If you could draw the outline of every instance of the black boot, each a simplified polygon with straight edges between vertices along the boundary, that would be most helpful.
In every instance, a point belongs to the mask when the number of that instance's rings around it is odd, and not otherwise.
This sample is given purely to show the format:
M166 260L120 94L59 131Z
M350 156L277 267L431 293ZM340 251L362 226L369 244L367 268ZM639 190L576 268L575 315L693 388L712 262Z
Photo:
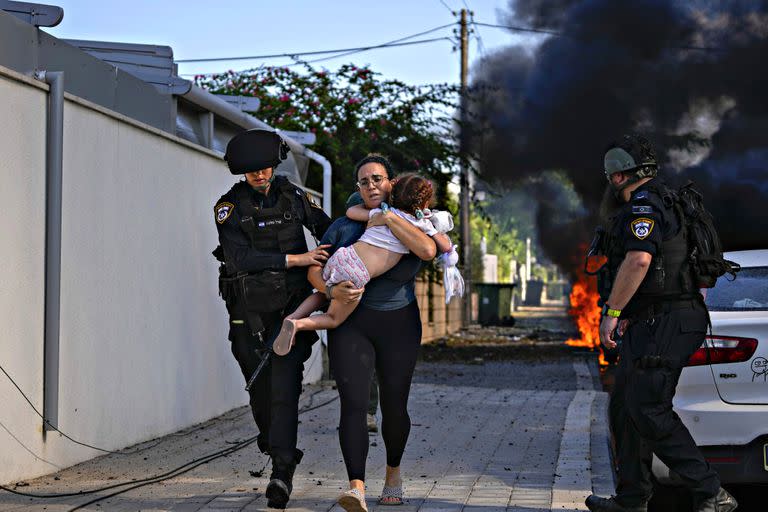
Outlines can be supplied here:
M623 506L613 496L609 498L604 498L594 495L590 495L585 502L586 505L591 512L647 512L647 504L632 506Z
M296 466L301 460L303 454L300 450L296 450L294 457L286 457L276 454L272 456L273 468L269 483L266 489L267 506L271 508L281 509L285 509L289 500L292 489L292 481Z
M737 508L738 504L734 497L724 489L721 487L716 495L700 503L696 511L699 512L731 512Z

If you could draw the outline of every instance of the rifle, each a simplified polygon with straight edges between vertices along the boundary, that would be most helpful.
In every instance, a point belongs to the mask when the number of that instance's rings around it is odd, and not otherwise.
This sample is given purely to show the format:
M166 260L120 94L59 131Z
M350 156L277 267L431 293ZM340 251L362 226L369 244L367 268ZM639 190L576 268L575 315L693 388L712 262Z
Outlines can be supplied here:
M255 371L254 371L249 379L245 388L246 391L250 391L250 390L258 376L263 369L269 361L272 353L270 349L261 359L261 360Z
M588 275L596 275L601 269L603 265L595 271L590 271L588 267L589 260L591 257L604 255L604 246L605 231L602 226L597 226L595 233L585 258L584 267L584 273Z
M268 344L259 364L253 372L248 380L248 382L245 386L245 391L250 391L253 384L256 380L261 372L267 364L272 356L272 346ZM263 327L262 330L257 333L262 346L264 346L264 342ZM277 327L277 332L281 332L279 323ZM273 338L277 336L275 332Z

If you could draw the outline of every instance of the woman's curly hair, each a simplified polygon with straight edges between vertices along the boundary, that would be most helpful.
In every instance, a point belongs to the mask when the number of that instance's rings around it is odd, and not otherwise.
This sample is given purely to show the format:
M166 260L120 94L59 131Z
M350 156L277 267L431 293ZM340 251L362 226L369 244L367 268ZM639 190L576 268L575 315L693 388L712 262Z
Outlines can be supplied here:
M390 202L392 206L410 214L415 214L416 210L431 206L434 201L434 186L430 180L420 175L413 173L409 173L398 176L394 179L392 189L390 196Z
M381 154L377 153L369 153L363 158L355 164L354 176L354 180L357 181L358 179L358 173L361 167L366 164L371 163L376 163L382 165L385 169L387 174L386 178L391 179L394 174L392 165L388 159Z

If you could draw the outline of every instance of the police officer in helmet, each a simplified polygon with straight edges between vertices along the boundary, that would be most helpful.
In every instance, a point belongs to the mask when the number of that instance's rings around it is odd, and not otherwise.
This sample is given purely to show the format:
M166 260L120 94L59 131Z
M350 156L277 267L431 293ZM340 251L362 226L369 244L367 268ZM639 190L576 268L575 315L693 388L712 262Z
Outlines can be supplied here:
M250 406L259 431L258 444L261 451L271 456L273 468L266 494L270 508L285 508L291 494L293 473L303 454L297 447L298 404L304 365L318 336L311 331L297 335L295 346L287 355L279 356L270 353L271 342L277 334L285 316L312 292L307 280L307 267L324 264L328 256L324 246L308 251L303 228L307 228L319 239L330 224L330 219L302 190L283 177L275 175L275 167L288 156L289 147L276 133L263 130L249 130L236 135L228 144L225 157L232 174L245 176L218 200L214 208L214 218L218 232L220 245L213 254L221 261L219 285L230 317L229 339L232 351L247 382L266 356L270 358L249 388Z
M682 479L692 492L696 512L733 511L737 505L735 499L720 487L719 477L706 461L685 426L671 407L675 389L683 367L704 340L708 322L708 314L698 287L694 283L688 263L689 250L680 209L676 207L673 193L657 175L656 155L649 141L642 136L628 135L610 145L604 157L605 174L612 192L622 205L610 219L602 252L609 258L602 277L601 291L602 315L599 332L602 345L613 350L619 342L620 360L609 408L610 424L615 439L618 470L617 496L607 498L590 495L585 504L592 512L645 512L652 493L651 461L653 453Z

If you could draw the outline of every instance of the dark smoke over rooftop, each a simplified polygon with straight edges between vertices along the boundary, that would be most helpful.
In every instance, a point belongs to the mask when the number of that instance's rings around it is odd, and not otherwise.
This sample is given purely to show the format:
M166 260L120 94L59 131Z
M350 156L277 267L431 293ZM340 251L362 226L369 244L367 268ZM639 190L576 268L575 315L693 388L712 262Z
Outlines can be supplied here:
M655 143L661 162L662 173L673 183L690 177L697 183L717 221L726 249L768 248L768 232L755 227L765 225L768 196L768 65L768 0L752 1L598 0L510 0L510 13L502 23L557 31L561 36L546 36L534 47L511 47L489 56L476 65L474 85L487 84L498 89L474 94L475 150L480 156L482 177L518 185L548 170L565 170L591 214L574 214L565 231L552 224L552 215L538 214L540 242L551 258L567 269L571 263L562 258L562 246L575 247L588 241L605 185L601 159L608 143L626 132L642 132ZM547 233L560 232L557 246ZM536 187L531 192L541 194L546 187ZM544 208L550 210L557 206L547 201Z

